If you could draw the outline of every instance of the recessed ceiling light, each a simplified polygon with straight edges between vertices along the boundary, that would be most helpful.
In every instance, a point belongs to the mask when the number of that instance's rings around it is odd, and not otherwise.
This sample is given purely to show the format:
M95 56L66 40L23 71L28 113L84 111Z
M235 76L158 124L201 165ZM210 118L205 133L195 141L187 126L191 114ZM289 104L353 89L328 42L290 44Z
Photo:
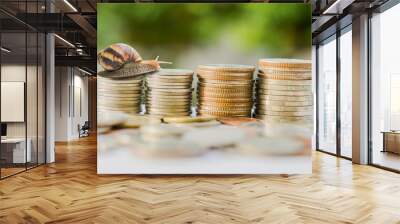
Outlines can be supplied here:
M63 0L65 4L67 4L74 12L78 12L78 10L67 0Z
M56 34L53 35L58 38L58 39L62 41L68 45L73 48L75 48L75 45L74 45L70 42L60 36Z
M3 51L7 53L10 53L12 51L4 47L1 47L1 49L0 47L1 51Z
M78 67L78 71L79 70L84 73L91 76L92 74L89 72L85 70Z

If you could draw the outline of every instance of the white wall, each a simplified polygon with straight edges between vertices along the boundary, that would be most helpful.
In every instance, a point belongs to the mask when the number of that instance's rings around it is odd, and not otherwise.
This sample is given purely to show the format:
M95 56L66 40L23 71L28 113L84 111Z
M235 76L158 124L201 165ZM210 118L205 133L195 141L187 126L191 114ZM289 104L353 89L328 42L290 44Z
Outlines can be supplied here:
M83 125L88 119L88 78L81 72L75 68L69 67L56 67L56 76L55 107L55 141L68 141L76 139L79 137L78 128L78 124Z

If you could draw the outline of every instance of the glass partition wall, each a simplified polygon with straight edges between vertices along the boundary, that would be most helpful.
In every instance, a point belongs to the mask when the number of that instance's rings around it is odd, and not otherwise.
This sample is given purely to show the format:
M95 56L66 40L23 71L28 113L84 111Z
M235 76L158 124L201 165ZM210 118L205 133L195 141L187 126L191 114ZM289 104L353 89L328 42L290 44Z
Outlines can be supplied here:
M2 179L15 174L45 163L45 68L45 35L24 23L17 20L10 15L0 11L0 45L1 49L0 64L0 80L1 84L0 88L1 92L0 103L1 138L0 151L0 178ZM30 2L29 9L25 2L19 2L18 6L28 12L34 12L35 8ZM11 26L7 26L9 22L14 24Z
M352 90L352 38L351 25L350 25L318 44L317 49L316 65L317 71L317 125L317 150L349 159L352 157Z
M370 146L370 162L374 165L393 170L400 171L400 102L399 98L400 94L400 67L399 58L400 46L399 42L400 38L400 34L397 28L400 20L400 3L385 11L373 15L371 19L371 61L370 106L370 139L372 144Z

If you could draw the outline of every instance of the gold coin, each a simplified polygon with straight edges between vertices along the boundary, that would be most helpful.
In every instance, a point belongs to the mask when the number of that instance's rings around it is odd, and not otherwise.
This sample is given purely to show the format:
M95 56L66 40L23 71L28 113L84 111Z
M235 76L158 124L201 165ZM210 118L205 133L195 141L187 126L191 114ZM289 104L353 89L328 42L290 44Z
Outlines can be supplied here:
M268 100L262 100L258 99L257 101L256 99L256 106L259 105L262 107L275 106L312 106L313 104L312 100L306 101L286 101Z
M310 116L314 113L313 112L312 110L308 111L274 111L261 111L257 109L256 110L257 114L271 115L282 116Z
M175 106L180 107L186 106L186 107L191 105L191 102L172 101L146 101L145 104L150 106L159 107L171 107Z
M190 110L190 105L188 104L151 104L145 103L146 107L158 109L162 109L167 108L165 109L174 108L187 109L189 108Z
M193 81L193 77L179 76L173 76L169 77L150 77L146 78L147 83L148 82L157 83L190 83Z
M140 112L140 108L138 107L131 107L123 108L107 107L99 106L96 108L100 111L112 111L129 112L134 112L138 113Z
M310 91L292 91L286 90L288 91L281 90L283 91L279 90L261 89L258 89L257 91L258 95L267 95L284 96L311 96L312 94L312 92Z
M161 123L161 119L158 119L154 117L141 115L129 115L127 118L127 119L123 124L119 125L119 127L124 128L138 128L142 126L147 125L157 124Z
M309 101L313 100L313 96L312 95L304 96L281 96L273 95L263 94L265 95L258 94L257 97L257 99L262 100L267 100L284 101Z
M155 81L151 81L147 80L146 82L146 86L150 87L155 86L167 86L165 87L178 86L180 87L185 86L189 86L189 89L192 85L192 82L169 82Z
M191 104L191 102L173 102L169 101L165 102L166 101L162 102L160 101L156 102L152 102L146 101L145 104L150 106L159 107L173 107L171 106L189 107Z
M107 93L112 94L138 94L142 91L140 90L116 90L100 89L99 88L97 89L98 93L109 94Z
M312 86L310 85L280 85L266 84L262 84L260 83L257 85L258 89L279 90L280 91L307 91L311 92L312 90Z
M160 112L145 112L148 114L161 117L171 117L182 116L186 116L190 114L190 112L176 112L172 113Z
M311 111L313 110L313 106L274 106L270 105L266 106L261 105L257 105L257 108L263 111L281 111L285 112L296 111Z
M206 65L200 65L198 66L198 70L209 71L218 71L223 72L221 71L228 72L254 72L255 68L256 67L248 65L230 64L210 64Z
M118 99L126 99L126 98L130 99L134 99L140 97L141 97L142 94L141 93L125 94L117 94L107 93L99 92L97 93L98 97L99 98L103 98L103 97L107 98Z
M112 98L100 97L102 98L98 98L98 103L110 103L108 102L112 103L114 102L119 103L123 103L127 102L125 103L136 102L140 102L141 98Z
M187 116L182 116L178 117L173 117L163 118L163 121L166 123L189 123L202 122L206 122L215 120L215 117L213 116L199 116L195 117Z
M114 111L135 111L139 112L140 110L140 109L139 105L135 106L125 107L114 107L98 105L97 108L100 109Z
M204 87L214 88L227 89L245 89L252 88L253 84L252 82L248 83L239 83L231 82L223 83L201 82L199 80L198 84L199 86Z
M187 94L192 92L192 89L148 89L148 92L153 93L169 94L173 95L178 94L176 95L183 94Z
M244 86L249 87L247 86L252 86L254 82L253 80L246 80L242 81L238 80L231 81L223 80L207 80L200 78L198 83L204 85L209 85L226 86L235 85L240 86Z
M310 70L286 70L268 69L261 69L258 71L258 75L261 76L266 74L267 75L271 75L288 76L302 76L311 77L312 75L312 71Z
M311 116L283 116L285 117L280 116L268 115L264 115L256 114L256 118L265 120L276 121L308 121L312 122L313 121L313 117Z
M164 109L154 108L146 108L146 112L147 111L150 113L186 113L191 111L187 108L172 108L166 109L162 108Z
M140 89L130 89L122 90L112 89L108 89L98 88L98 93L105 93L122 94L138 94L142 92L142 89L138 88Z
M97 88L99 89L112 90L139 90L143 88L143 85L124 85L120 84L116 85L100 84L97 84Z
M297 74L287 75L277 74L263 73L259 73L258 76L259 77L266 79L284 80L311 80L312 77L311 74Z
M231 103L251 103L252 101L252 99L250 98L236 98L238 97L231 98L227 98L209 97L202 97L198 99L200 100L198 101L204 102L208 102Z
M186 112L190 111L190 106L158 106L150 106L146 105L146 109L147 111L160 112Z
M242 98L251 98L253 94L252 92L216 92L208 91L210 92L199 90L197 93L199 99L201 99L203 97L210 97L222 99L235 98L233 97Z
M113 99L109 100L109 99L100 98L100 100L96 103L101 104L130 104L138 103L142 100L140 98L125 100L117 100Z
M206 71L198 70L197 73L197 77L200 79L206 80L223 81L251 81L253 77L253 72L249 73L250 72L244 73L238 73L226 72L210 71Z
M267 68L286 69L306 69L311 70L311 61L309 60L295 59L289 59L271 58L267 58L263 59L260 59L258 63L259 67L263 68Z
M219 117L250 117L250 112L232 112L216 111L202 110L198 110L199 115L209 115Z
M204 106L208 106L225 107L251 107L253 104L253 102L241 103L233 102L225 103L217 102L203 101L199 101L199 103L197 104Z
M198 109L201 110L211 111L218 112L242 112L244 113L249 112L251 111L251 107L232 107L234 106L228 107L222 107L212 106L198 105Z
M148 76L155 77L162 77L181 76L185 76L192 77L194 73L192 70L180 69L161 69L157 72L153 73L150 75Z
M111 109L136 109L140 107L140 103L131 104L129 105L113 104L99 104L98 102L97 106L100 108Z
M141 85L143 83L143 79L138 79L130 81L126 81L118 80L115 81L113 80L97 79L97 84L110 85L124 85L128 86L135 85L133 86Z
M268 84L276 85L293 86L299 86L297 85L303 86L303 85L307 86L312 85L312 80L282 80L270 79L258 78L258 80L257 82L264 85L270 85Z
M151 85L147 84L146 87L149 90L160 90L164 89L168 90L173 89L191 89L192 85L191 84L189 85L170 85L172 86L164 85Z
M146 98L150 100L159 100L157 99L172 101L187 100L191 100L192 96L192 94L180 95L169 95L155 94L149 93L151 94L146 94Z
M199 94L200 93L202 92L222 94L227 93L225 94L235 93L239 93L251 95L252 93L252 88L222 88L204 87L200 86L198 89Z

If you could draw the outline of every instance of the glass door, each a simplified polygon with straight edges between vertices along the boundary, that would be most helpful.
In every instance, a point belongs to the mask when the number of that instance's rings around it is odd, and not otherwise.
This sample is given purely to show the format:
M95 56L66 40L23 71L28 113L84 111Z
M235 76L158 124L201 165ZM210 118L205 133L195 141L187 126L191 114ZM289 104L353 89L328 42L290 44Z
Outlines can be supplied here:
M317 103L318 107L317 110L318 116L317 125L317 149L323 151L334 154L336 154L337 147L336 136L337 129L336 116L336 81L337 74L336 71L336 36L334 35L319 45L317 52L317 64L318 62L317 71L317 86L318 84Z
M393 170L400 171L400 102L399 98L400 92L400 67L399 58L400 46L399 44L400 34L396 28L400 19L400 3L381 13L374 14L371 20L371 69L370 98L370 137L372 142L370 152L370 162L374 165Z
M340 155L344 157L351 158L352 156L352 34L351 25L341 31L341 35L339 39L340 51L339 49L340 55L340 108Z
M26 35L25 31L21 32L3 32L1 36L2 55L1 58L1 110L2 136L1 143L1 174L3 178L26 170L26 164L31 161L30 143L27 139L26 107L27 71L26 61L27 61Z
M46 40L44 34L7 14L0 12L0 45L1 49L0 60L0 103L1 142L0 147L0 179L10 176L45 163L45 88L45 61L46 57L45 48ZM41 7L45 1L36 1L32 2L19 2L17 11L22 15L26 12L29 13L39 13L44 11ZM0 2L0 7L8 4Z

